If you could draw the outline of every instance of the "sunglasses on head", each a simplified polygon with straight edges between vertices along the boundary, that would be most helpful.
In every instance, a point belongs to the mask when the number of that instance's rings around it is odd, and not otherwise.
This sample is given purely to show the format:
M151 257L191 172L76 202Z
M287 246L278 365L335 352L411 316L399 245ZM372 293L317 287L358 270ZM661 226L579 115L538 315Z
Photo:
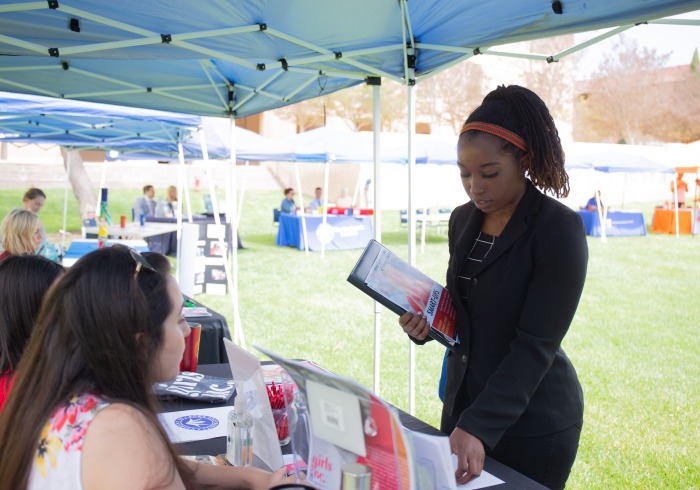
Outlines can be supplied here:
M130 254L136 265L134 275L134 279L137 279L138 275L142 268L144 268L152 272L157 272L155 268L137 251L129 247Z

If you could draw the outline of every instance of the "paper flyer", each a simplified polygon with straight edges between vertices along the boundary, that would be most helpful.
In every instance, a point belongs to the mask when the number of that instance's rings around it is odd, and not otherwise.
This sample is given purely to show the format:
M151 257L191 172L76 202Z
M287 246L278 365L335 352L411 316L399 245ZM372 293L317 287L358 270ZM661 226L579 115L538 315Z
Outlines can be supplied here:
M248 410L254 418L254 432L253 453L271 469L276 470L284 465L279 441L267 393L267 389L263 376L260 362L258 358L227 339L223 338L233 377L236 382L243 381L243 394L246 398ZM239 384L236 389L240 389Z
M504 483L503 481L484 470L480 476L463 485L457 485L454 476L457 465L456 455L451 454L450 445L448 436L433 435L407 430L408 436L413 449L413 460L417 475L417 488L428 490L432 489L459 490L475 490Z
M179 443L197 441L227 436L227 429L228 415L232 408L228 406L173 412L167 412L158 414L159 419L170 439L174 443Z

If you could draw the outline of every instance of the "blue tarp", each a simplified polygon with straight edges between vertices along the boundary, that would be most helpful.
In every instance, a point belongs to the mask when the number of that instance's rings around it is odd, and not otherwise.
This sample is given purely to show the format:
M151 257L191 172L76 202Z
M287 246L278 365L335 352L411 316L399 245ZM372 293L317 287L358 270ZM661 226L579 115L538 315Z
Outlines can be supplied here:
M423 78L453 63L507 43L618 26L628 26L699 9L699 0L622 0L612 1L571 0L560 2L453 0L389 1L367 0L242 1L224 0L120 0L74 0L63 2L21 2L0 6L0 90L205 115L242 117L326 94L378 77L405 83L419 83ZM560 15L555 13L552 5L563 5Z

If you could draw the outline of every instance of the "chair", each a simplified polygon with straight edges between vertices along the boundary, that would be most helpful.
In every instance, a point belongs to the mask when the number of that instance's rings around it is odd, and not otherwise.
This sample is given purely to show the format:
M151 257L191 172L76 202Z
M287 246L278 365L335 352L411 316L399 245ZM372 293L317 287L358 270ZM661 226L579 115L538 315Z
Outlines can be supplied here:
M403 209L405 210L400 210L400 224L403 225L407 225L408 220L407 217L407 210ZM418 215L422 215L423 213L423 208L418 208L420 209L416 209L416 214ZM416 224L417 229L421 226L422 226L422 222L418 221ZM430 210L428 209L426 214L430 214Z
M281 212L280 209L276 208L274 208L273 211L273 223L279 223L279 217Z

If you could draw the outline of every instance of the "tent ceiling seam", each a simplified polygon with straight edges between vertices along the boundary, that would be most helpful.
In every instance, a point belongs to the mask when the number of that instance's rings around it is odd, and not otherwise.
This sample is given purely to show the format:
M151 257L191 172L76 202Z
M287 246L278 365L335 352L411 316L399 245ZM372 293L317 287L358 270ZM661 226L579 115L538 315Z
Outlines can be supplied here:
M224 99L223 95L217 90L217 86L207 68L211 65L211 61L207 64L201 61L200 60L200 65L202 68L205 75L209 81L211 88L214 93L219 99L225 113L228 109L228 101ZM217 70L215 73L219 75Z

